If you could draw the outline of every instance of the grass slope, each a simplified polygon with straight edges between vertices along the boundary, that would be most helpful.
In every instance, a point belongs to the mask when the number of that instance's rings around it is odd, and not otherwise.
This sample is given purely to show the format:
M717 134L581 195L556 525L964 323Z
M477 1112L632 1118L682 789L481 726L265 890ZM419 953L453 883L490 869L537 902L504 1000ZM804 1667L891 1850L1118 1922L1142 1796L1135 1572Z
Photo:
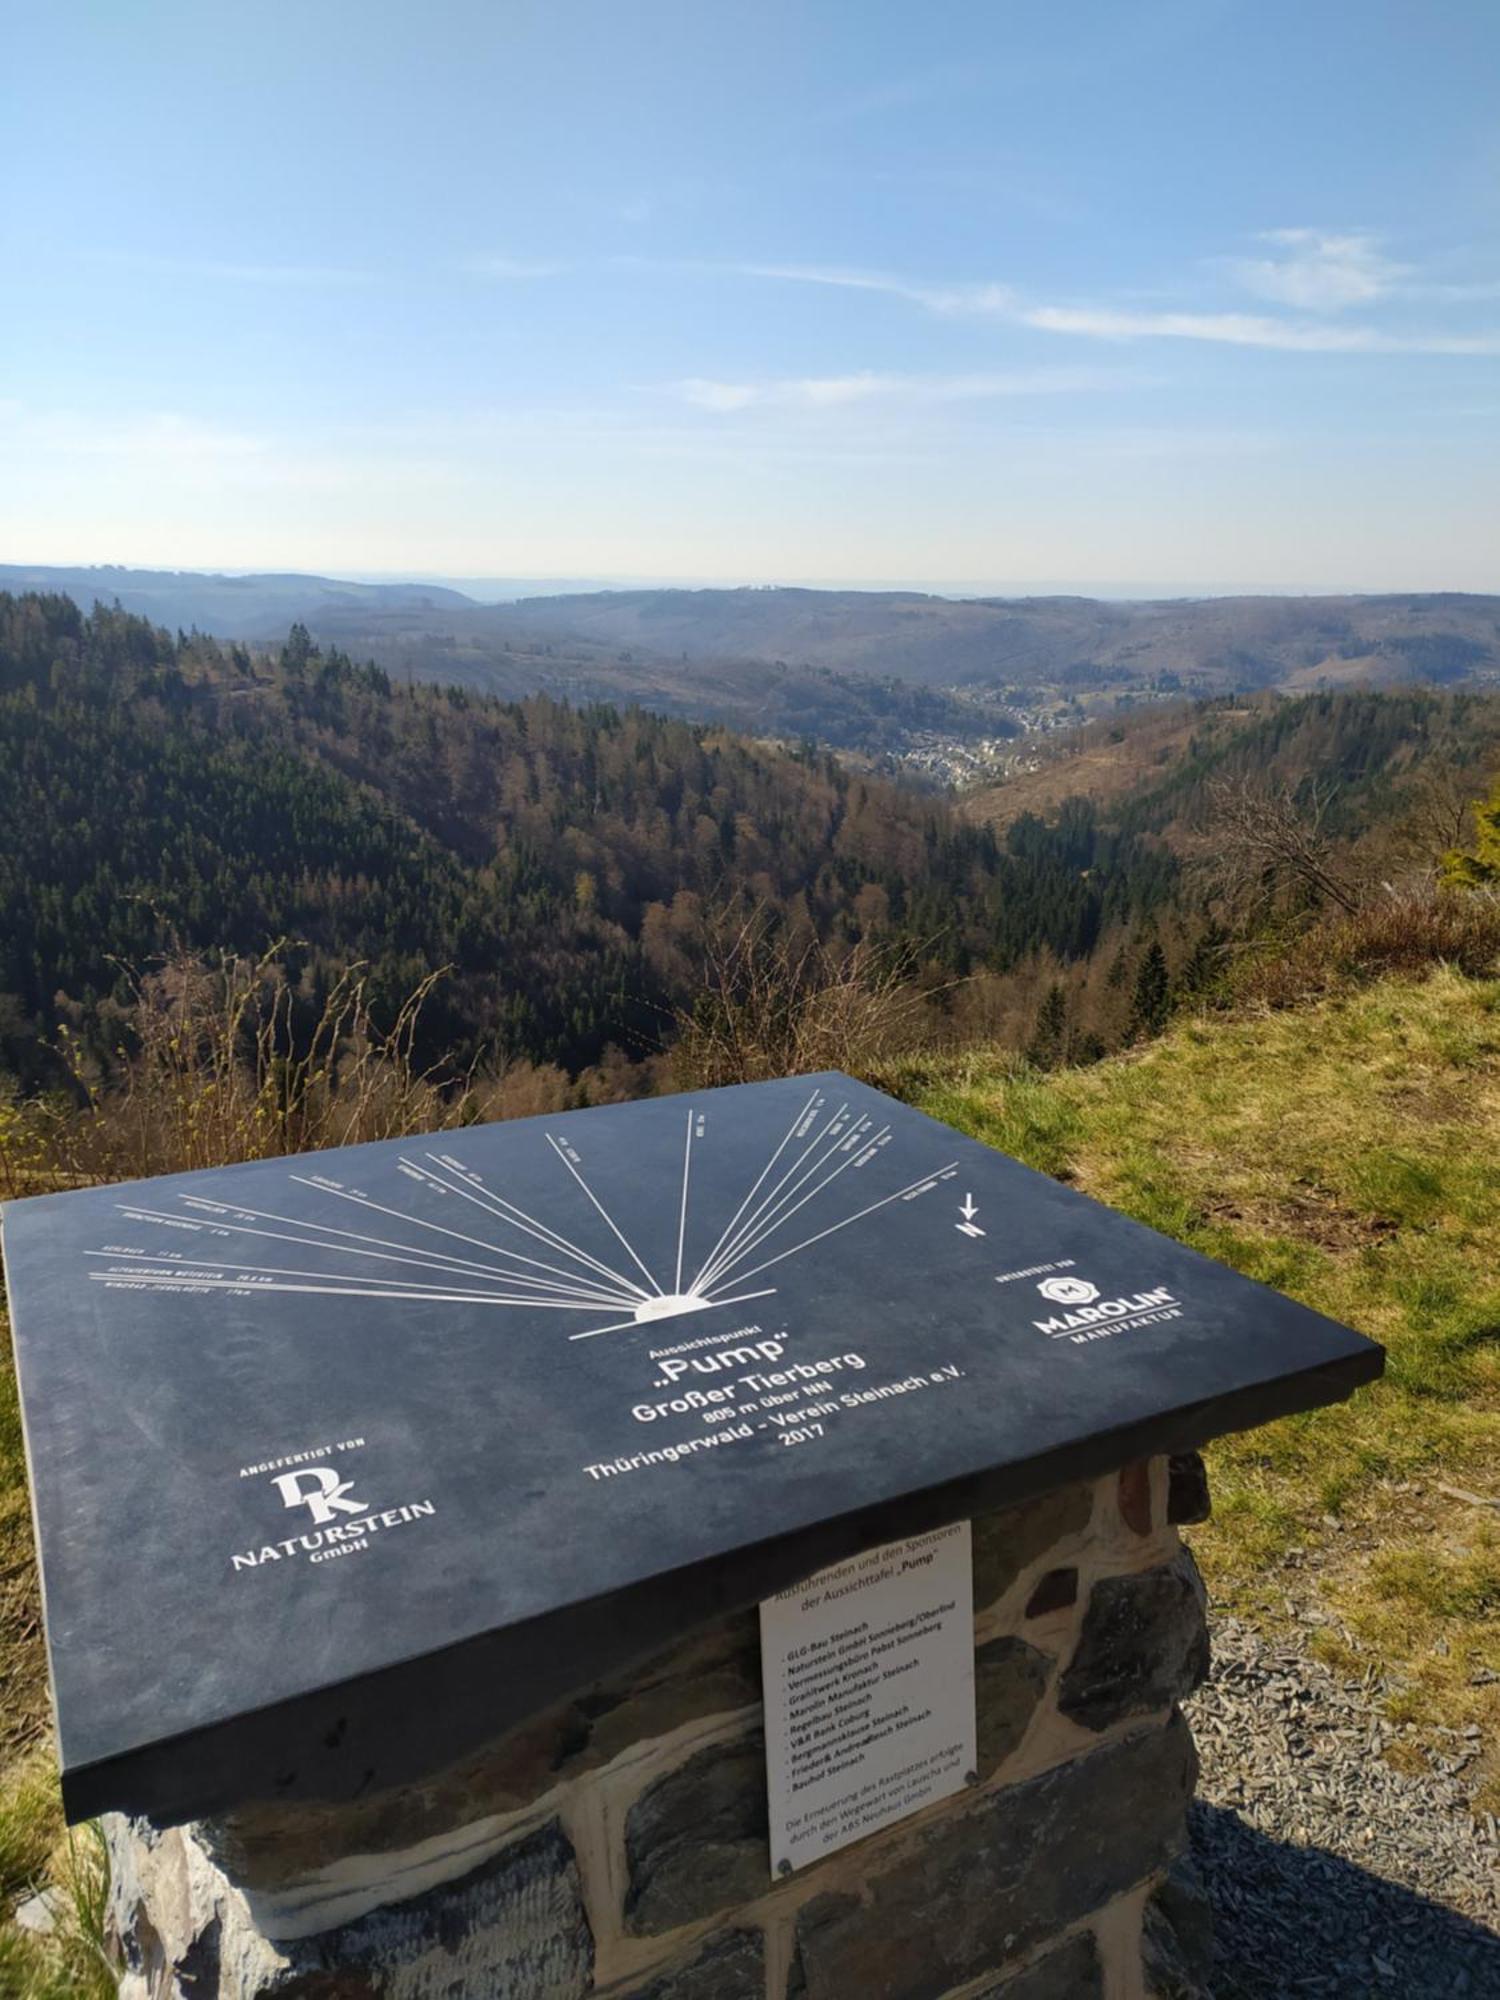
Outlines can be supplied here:
M1445 1732L1479 1724L1485 1736L1479 1802L1500 1809L1500 1511L1477 1503L1500 1495L1500 983L1440 971L1424 981L1386 980L1299 1009L1242 1018L1185 1020L1142 1051L1091 1068L1037 1077L999 1051L911 1063L884 1080L927 1111L1380 1340L1390 1351L1386 1378L1344 1403L1220 1441L1208 1450L1216 1517L1193 1538L1216 1598L1265 1623L1296 1616L1324 1657L1383 1676L1392 1712L1429 1727L1434 1747L1452 1749Z

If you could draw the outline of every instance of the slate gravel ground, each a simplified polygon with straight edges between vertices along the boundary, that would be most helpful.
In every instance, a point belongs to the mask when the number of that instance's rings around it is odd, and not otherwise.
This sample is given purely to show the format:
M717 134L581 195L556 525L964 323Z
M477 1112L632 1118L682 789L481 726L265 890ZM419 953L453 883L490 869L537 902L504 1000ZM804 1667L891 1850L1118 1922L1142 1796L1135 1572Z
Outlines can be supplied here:
M1213 1675L1188 1706L1203 1766L1192 1824L1193 1856L1215 1913L1213 2000L1500 2000L1500 1824L1470 1812L1465 1777L1478 1752L1478 1743L1458 1735L1440 1769L1413 1776L1396 1771L1380 1753L1403 1732L1380 1716L1377 1696L1282 1643L1265 1639L1230 1617L1215 1618Z

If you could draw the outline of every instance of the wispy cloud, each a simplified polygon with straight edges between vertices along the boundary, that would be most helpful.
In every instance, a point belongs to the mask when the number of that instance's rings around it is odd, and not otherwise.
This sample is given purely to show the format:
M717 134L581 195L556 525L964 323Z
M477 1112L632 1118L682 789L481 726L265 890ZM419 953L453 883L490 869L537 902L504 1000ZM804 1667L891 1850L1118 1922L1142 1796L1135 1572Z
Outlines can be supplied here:
M1020 323L1043 331L1115 341L1149 338L1181 339L1295 352L1460 355L1500 355L1500 334L1452 335L1427 332L1392 333L1373 328L1237 313L1143 312L1103 308L1025 307L1013 315Z
M933 284L904 278L890 273L834 266L746 262L725 266L699 266L706 270L716 269L747 277L885 294L914 303L938 314L988 313L1008 317L1018 304L1012 288L994 283Z
M730 381L695 376L670 385L673 392L692 407L725 414L755 409L818 411L883 401L931 406L1014 397L1031 397L1114 388L1124 379L1118 370L1093 368L1045 368L1028 370L937 375L902 374L866 370L837 376Z
M1388 259L1380 247L1380 239L1368 232L1333 233L1302 227L1265 231L1257 238L1271 253L1257 258L1230 258L1226 265L1236 283L1256 296L1303 311L1326 313L1374 303L1387 295L1407 273L1407 268Z
M1269 247L1269 255L1254 258L1232 257L1219 261L1233 281L1259 297L1307 312L1336 313L1393 298L1451 305L1500 299L1500 281L1485 279L1452 282L1425 275L1415 264L1399 262L1386 253L1384 237L1372 231L1333 232L1305 227L1265 231L1255 240Z
M900 298L941 316L979 316L1054 334L1115 342L1168 339L1308 353L1365 353L1485 356L1500 354L1500 332L1450 333L1429 330L1393 331L1367 325L1331 324L1327 319L1237 312L1147 311L1103 305L1053 305L1027 301L1013 286L992 282L930 283L887 273L830 266L746 262L718 268L751 278L865 291ZM1311 260L1300 281L1309 293L1322 283L1325 313L1338 282L1348 291L1355 285L1354 260L1346 258L1342 280L1334 278L1332 262L1325 259L1320 278L1313 277ZM1382 289L1405 268L1388 264ZM1305 232L1278 232L1283 236L1300 236Z

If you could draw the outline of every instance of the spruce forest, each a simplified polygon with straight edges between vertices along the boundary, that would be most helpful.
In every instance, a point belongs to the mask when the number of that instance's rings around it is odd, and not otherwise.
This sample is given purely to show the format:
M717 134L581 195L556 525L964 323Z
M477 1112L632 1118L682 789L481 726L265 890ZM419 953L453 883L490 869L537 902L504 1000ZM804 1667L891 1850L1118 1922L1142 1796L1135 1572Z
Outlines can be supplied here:
M0 596L0 1050L5 1067L28 1088L64 1081L57 1032L66 1027L73 1056L104 1072L116 1056L132 975L170 953L257 955L280 943L297 1023L314 1022L343 972L360 963L376 1020L389 1019L429 971L444 968L419 1022L419 1063L553 1063L567 1071L650 1058L699 1001L713 931L745 910L786 949L881 952L926 993L937 1021L972 1003L972 987L1042 955L1061 966L1082 966L1105 938L1133 936L1181 897L1181 864L1154 832L1107 826L1081 801L1051 822L1028 813L1001 832L959 813L949 801L850 770L821 748L775 746L630 708L487 700L461 689L394 684L384 671L314 645L300 626L277 651L256 654L99 606L88 616L62 596Z

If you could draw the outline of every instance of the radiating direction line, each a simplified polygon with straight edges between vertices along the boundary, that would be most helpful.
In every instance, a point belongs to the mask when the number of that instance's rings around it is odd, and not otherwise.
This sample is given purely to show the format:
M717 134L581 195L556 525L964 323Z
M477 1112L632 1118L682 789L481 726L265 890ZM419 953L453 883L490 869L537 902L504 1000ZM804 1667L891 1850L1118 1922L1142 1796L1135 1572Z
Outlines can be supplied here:
M495 1248L493 1244L420 1217L392 1209L365 1196L354 1194L346 1190L331 1188L327 1184L297 1174L289 1177L320 1192L333 1194L340 1198L391 1216L400 1221L411 1222L429 1230L449 1236L495 1254Z
M754 1278L895 1202L916 1198L957 1172L955 1160L768 1256L759 1256L803 1209L825 1194L848 1168L868 1165L891 1140L892 1128L843 1102L830 1112L828 1091L816 1086L764 1163L695 1276L684 1286L693 1156L705 1132L700 1111L689 1107L684 1135L673 1292L667 1292L588 1182L572 1145L547 1132L545 1140L650 1287L649 1291L491 1187L480 1174L449 1153L399 1158L398 1172L432 1194L461 1197L491 1220L530 1237L567 1260L563 1266L434 1221L375 1199L326 1179L290 1172L289 1182L482 1252L479 1259L431 1248L402 1236L394 1239L203 1195L180 1194L180 1210L115 1203L128 1221L285 1243L335 1261L344 1255L429 1271L429 1278L243 1263L214 1254L179 1262L184 1253L137 1257L117 1249L85 1252L111 1268L87 1270L90 1281L181 1291L226 1290L248 1296L268 1292L553 1310L591 1316L612 1308L628 1316L567 1336L580 1341L657 1322L773 1296L775 1286L725 1293L726 1284L749 1285Z
M848 1141L872 1121L862 1115L847 1128L840 1122L849 1108L845 1102L814 1138L798 1160L740 1228L707 1275L707 1283L715 1283L735 1259L743 1245L810 1177L828 1163ZM810 1165L804 1164L830 1139L826 1152Z
M824 1191L849 1167L871 1158L890 1128L886 1126L859 1145L837 1166L800 1199L762 1227L722 1264L716 1282L721 1281L750 1255L776 1233L804 1206Z
M608 1212L599 1201L561 1144L549 1133L548 1142L646 1278L658 1296L665 1296L662 1288Z
M894 1201L905 1198L936 1184L943 1176L955 1170L958 1163L954 1161L891 1194L754 1267L750 1271L741 1273L738 1282L747 1282L752 1277L807 1248Z
M347 1281L343 1283L263 1284L247 1285L242 1279L197 1277L186 1273L150 1278L126 1268L86 1274L92 1281L161 1285L170 1284L197 1289L233 1289L256 1295L273 1292L378 1298L426 1303L452 1302L504 1306L524 1306L537 1310L581 1311L596 1312L600 1305L526 1298L507 1298L485 1293L448 1292L442 1293L415 1290L382 1290L376 1285Z
M740 1232L735 1241L719 1260L712 1281L717 1284L732 1267L777 1229L788 1216L828 1185L849 1165L866 1156L867 1145L876 1143L881 1135L868 1142L865 1136L873 1122L867 1117L860 1117L844 1132L837 1133L832 1146L788 1186L783 1194ZM821 1171L842 1152L844 1160L801 1201L793 1203L792 1198L814 1174Z
M697 1310L706 1310L714 1307L732 1305L775 1294L776 1288L772 1287L729 1297L709 1300L705 1299ZM570 1342L591 1339L600 1335L637 1326L641 1323L633 1319L587 1330L567 1337ZM660 1326L671 1322L659 1319L655 1324Z
M438 1168L454 1175L465 1185L450 1191L468 1193L468 1198L514 1226L525 1230L551 1246L591 1267L625 1290L644 1300L650 1296L644 1289L527 1212L486 1184L479 1175L465 1168L450 1155L437 1155L429 1152L426 1157ZM406 1163L414 1173L429 1172L411 1163Z
M568 1256L605 1279L623 1293L632 1294L642 1300L649 1296L641 1287L495 1191L451 1159L429 1153L430 1168L402 1157L401 1168L418 1180L467 1199L483 1211ZM502 1250L498 1254L521 1257L522 1253ZM458 1186L446 1177L449 1173L457 1177ZM543 1263L543 1268L556 1269Z
M520 1283L559 1293L571 1292L580 1297L599 1295L604 1288L571 1280L565 1284L513 1270L437 1253L402 1255L397 1249L362 1249L355 1244L327 1243L313 1237L257 1228L237 1220L217 1220L217 1225L238 1235L251 1235L313 1248L331 1255L351 1255L410 1264L438 1272L456 1271L471 1278L478 1276L490 1282ZM132 1205L118 1204L124 1214L171 1222L180 1221L177 1216ZM293 1228L330 1229L328 1225L310 1223L300 1226L294 1218L285 1218L246 1208L238 1213L264 1215L266 1219L287 1221ZM183 1200L205 1205L202 1198L183 1196ZM333 1234L348 1236L358 1233L332 1230ZM505 1256L515 1254L498 1249L496 1255ZM363 1243L383 1240L365 1237Z
M520 1277L519 1273L507 1273L502 1266L481 1263L434 1250L424 1251L411 1244L347 1230L309 1219L284 1217L273 1212L264 1212L236 1203L231 1204L198 1196L184 1195L179 1199L195 1208L203 1208L223 1221L224 1225L249 1233L245 1225L229 1219L243 1214L255 1216L259 1219L283 1222L295 1229L315 1230L359 1243L374 1244L387 1251L411 1251L416 1261L457 1267ZM553 1272L561 1278L576 1282L578 1275L501 1246L466 1237L461 1238L485 1249L494 1257L509 1258ZM403 1212L385 1210L400 1220L431 1228L439 1227ZM341 1245L319 1245L331 1251ZM160 1216L156 1219L177 1220L181 1218ZM151 1214L155 1211L127 1211ZM307 1183L317 1188L320 1183ZM325 1192L340 1192L326 1188ZM453 1231L441 1231L453 1236Z
M839 1106L820 1130L815 1131L807 1146L741 1225L712 1263L705 1275L705 1282L712 1284L725 1259L779 1198L789 1182L793 1180L831 1133L838 1134L841 1129L840 1121L849 1108L846 1103Z
M435 1163L431 1168L402 1158L401 1165L411 1173L448 1192L458 1194L486 1212L550 1245L606 1278L619 1290L643 1300L649 1296L642 1288L533 1217L513 1203L440 1157L429 1153L426 1157ZM457 1174L467 1185L454 1185L438 1168ZM520 1257L521 1253L501 1250L499 1254Z
M284 1267L268 1267L232 1259L209 1258L197 1263L176 1264L164 1259L143 1259L137 1267L143 1276L156 1281L180 1280L188 1273L198 1269L222 1273L232 1271L319 1280L373 1287L373 1295L385 1295L403 1286L402 1297L413 1291L424 1293L449 1293L452 1287L406 1279L362 1278L343 1273L327 1273ZM564 1301L536 1299L495 1299L496 1303L566 1304L567 1309L589 1311L620 1302L606 1294L594 1294ZM85 1252L85 1256L115 1259L117 1270L102 1275L124 1276L129 1263L121 1270L119 1252L95 1250ZM284 1289L276 1286L255 1287L249 1289ZM472 1295L489 1298L490 1293ZM203 1282L196 1277L189 1282Z
M796 1114L782 1139L718 1239L692 1282L691 1290L697 1292L703 1284L705 1275L734 1231L741 1217L788 1144L819 1101L822 1092L815 1089L802 1109Z
M689 1182L695 1113L691 1108L687 1115L687 1122L682 1183L676 1270L674 1292L680 1296L682 1290L682 1274L686 1224L688 1208Z

